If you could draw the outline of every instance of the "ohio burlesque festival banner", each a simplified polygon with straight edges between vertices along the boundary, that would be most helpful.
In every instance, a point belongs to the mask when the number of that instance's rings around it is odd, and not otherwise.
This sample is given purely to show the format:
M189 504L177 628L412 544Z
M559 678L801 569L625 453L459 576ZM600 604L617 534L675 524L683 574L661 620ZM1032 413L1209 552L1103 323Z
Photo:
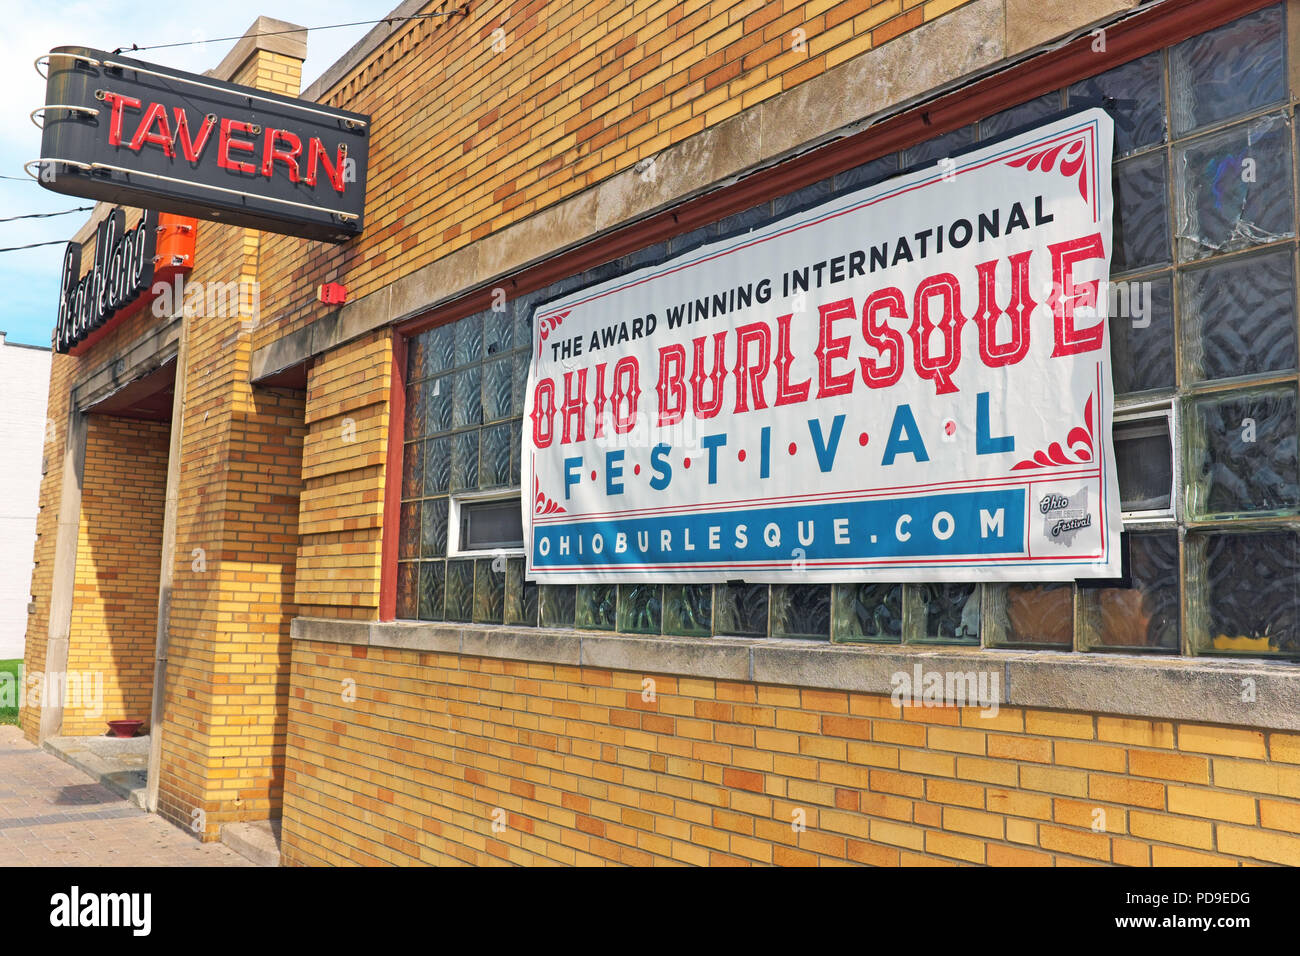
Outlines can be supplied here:
M807 212L564 296L536 308L523 435L524 509L529 576L544 582L622 581L1064 580L1119 576L1121 516L1111 435L1112 387L1105 303L1112 240L1111 119L1101 110L1089 110L833 200Z

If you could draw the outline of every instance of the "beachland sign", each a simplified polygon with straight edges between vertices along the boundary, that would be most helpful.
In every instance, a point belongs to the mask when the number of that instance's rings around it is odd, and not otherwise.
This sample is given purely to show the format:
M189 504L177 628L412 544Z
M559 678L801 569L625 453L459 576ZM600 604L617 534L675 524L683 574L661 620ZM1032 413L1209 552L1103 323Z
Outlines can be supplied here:
M1111 439L1112 387L1105 302L1112 241L1111 118L1091 108L850 194L770 225L569 294L535 308L522 449L528 575L537 581L1061 581L1121 576L1119 491Z

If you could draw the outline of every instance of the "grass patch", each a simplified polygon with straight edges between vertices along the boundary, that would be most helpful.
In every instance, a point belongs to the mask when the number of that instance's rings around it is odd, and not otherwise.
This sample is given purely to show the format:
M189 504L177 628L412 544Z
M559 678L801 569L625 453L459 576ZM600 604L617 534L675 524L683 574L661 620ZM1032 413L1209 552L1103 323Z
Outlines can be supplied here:
M12 692L14 702L12 706L4 706L5 699L8 695L0 690L0 725L6 724L15 725L19 724L17 700L20 686L19 675L22 665L22 659L0 660L0 675L5 674L11 675L12 683L0 676L0 687L7 683Z

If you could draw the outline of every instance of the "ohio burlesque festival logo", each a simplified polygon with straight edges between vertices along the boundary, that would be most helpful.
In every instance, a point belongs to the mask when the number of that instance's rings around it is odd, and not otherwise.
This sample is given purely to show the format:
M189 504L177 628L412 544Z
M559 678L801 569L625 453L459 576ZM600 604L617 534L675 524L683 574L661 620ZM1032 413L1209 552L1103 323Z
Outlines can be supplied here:
M1039 503L1039 511L1044 517L1044 535L1049 541L1067 546L1071 544L1078 531L1092 527L1092 517L1088 505L1088 488L1085 486L1070 496L1052 493L1044 496Z

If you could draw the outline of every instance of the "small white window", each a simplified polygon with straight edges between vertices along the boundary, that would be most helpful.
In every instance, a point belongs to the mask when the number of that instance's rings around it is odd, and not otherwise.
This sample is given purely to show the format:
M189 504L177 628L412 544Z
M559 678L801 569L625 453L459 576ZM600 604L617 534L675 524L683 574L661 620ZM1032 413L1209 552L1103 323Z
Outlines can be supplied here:
M514 490L452 496L450 500L448 538L448 556L523 555L523 533L521 503L518 488Z
M1114 419L1113 438L1117 463L1122 514L1126 523L1135 522L1169 520L1175 516L1178 469L1172 438L1174 429L1172 409L1166 408L1128 413Z

